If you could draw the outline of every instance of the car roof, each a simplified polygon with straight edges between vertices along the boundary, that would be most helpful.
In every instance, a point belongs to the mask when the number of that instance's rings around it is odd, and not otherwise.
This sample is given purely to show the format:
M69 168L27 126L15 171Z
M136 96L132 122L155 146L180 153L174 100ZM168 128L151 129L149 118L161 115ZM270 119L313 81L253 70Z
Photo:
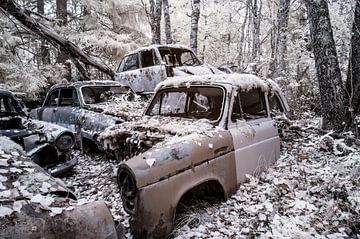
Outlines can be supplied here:
M0 94L2 95L6 95L14 97L14 93L11 92L11 91L3 89L0 89Z
M157 44L153 44L146 47L141 47L135 50L124 55L124 57L129 55L137 53L142 51L154 49L163 48L183 49L185 50L192 51L193 53L192 49L186 46L179 44L165 44L161 45Z
M63 83L53 85L50 89L51 90L64 87L73 87L78 88L84 86L106 86L108 85L125 86L119 82L115 81L108 80L104 81L96 80L98 81L79 81L75 82Z
M207 84L212 85L216 84L221 85L225 84L228 85L236 86L246 89L244 90L249 90L253 88L261 88L262 91L269 91L269 82L258 77L254 75L248 74L239 74L236 73L232 74L223 74L201 75L183 76L175 77L166 80L159 83L154 91L157 91L163 88L172 87L177 87L193 85L200 85Z

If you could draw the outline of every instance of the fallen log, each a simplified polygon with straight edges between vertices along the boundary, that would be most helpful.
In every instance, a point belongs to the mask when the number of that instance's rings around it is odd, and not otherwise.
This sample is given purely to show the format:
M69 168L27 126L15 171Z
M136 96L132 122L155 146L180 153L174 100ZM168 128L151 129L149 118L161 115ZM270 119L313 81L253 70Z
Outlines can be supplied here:
M57 33L49 27L42 24L32 17L26 9L20 7L12 0L0 0L0 7L6 12L11 15L32 32L45 39L55 46L59 46L61 51L65 52L69 57L73 59L77 59L86 65L90 65L112 77L114 77L114 72L107 66L99 62L94 58L89 56L82 50L73 43L63 37ZM78 71L82 72L82 68Z

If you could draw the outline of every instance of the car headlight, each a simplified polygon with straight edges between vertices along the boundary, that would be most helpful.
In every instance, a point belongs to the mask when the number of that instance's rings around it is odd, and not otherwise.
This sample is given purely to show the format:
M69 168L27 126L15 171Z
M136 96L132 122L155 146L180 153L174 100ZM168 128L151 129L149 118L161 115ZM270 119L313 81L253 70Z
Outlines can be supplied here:
M55 143L58 149L62 151L66 151L71 149L74 145L74 136L68 133L65 133L63 134L57 138Z

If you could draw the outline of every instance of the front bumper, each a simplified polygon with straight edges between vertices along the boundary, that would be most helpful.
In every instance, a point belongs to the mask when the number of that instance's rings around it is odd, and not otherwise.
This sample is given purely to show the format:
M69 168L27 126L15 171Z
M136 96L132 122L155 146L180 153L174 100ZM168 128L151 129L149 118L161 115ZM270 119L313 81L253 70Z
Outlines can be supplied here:
M69 171L72 170L72 169L78 162L77 158L72 158L65 162L51 167L46 170L51 174L51 175L56 177Z

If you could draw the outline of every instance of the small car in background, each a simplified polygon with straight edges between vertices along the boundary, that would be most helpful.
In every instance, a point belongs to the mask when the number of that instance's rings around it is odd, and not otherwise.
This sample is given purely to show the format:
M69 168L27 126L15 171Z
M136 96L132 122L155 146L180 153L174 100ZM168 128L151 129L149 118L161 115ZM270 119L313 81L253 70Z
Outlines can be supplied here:
M67 129L60 126L35 120L29 119L16 98L13 93L5 90L0 90L0 136L6 136L22 146L28 156L36 163L45 169L53 176L57 176L71 170L77 163L77 158L71 158L71 151L74 145L75 137L73 133Z
M114 81L82 81L71 83L54 85L49 91L44 102L42 107L35 109L30 112L30 116L35 119L53 123L67 128L77 135L77 141L80 147L84 146L91 149L105 150L97 140L98 134L110 126L122 123L142 114L144 108L146 103L136 96L130 88Z
M114 126L101 133L99 137L105 145L119 151L127 151L130 159L121 163L118 169L117 176L124 208L131 215L130 226L134 234L140 238L153 237L164 237L171 232L176 211L181 202L190 195L216 196L225 199L232 195L246 178L246 174L259 174L272 165L280 155L280 140L277 127L271 116L273 110L285 112L288 107L279 87L271 80L263 80L253 75L243 74L227 74L225 75L213 75L178 77L161 82L155 90L155 95L141 119Z
M123 238L124 230L122 224L116 224L110 212L105 203L101 201L89 202L87 200L77 201L75 196L64 184L61 180L52 177L41 168L29 159L23 151L21 146L4 136L0 136L0 238L68 238L91 239L105 238L110 239L119 239Z
M137 94L144 93L153 92L157 84L162 81L167 79L167 77L190 75L221 74L224 73L210 65L201 63L192 50L185 46L173 44L167 45L151 45L147 47L143 47L136 50L125 55L119 64L115 76L115 80L118 81L124 85L129 85Z

